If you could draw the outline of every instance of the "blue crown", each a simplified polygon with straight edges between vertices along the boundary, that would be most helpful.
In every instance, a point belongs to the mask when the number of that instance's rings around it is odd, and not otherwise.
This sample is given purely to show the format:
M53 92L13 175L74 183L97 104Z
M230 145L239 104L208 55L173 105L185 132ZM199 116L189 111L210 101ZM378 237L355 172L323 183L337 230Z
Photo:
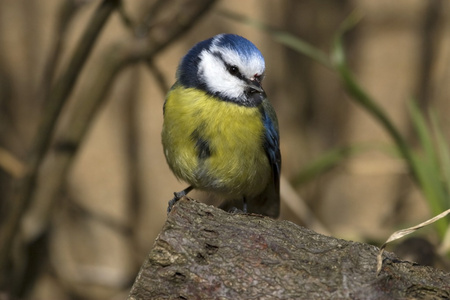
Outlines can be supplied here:
M249 59L252 57L257 56L262 60L264 59L261 53L257 47L253 43L246 39L238 35L232 34L223 34L215 37L216 43L217 46L225 48L229 48L235 51L242 57Z
M189 51L182 59L177 71L177 78L181 84L187 87L199 87L201 84L197 76L200 59L199 55L203 50L208 49L213 45L223 48L228 48L236 52L245 59L250 59L251 57L258 56L261 60L265 60L258 48L250 41L238 35L232 34L220 34L198 43L192 48Z

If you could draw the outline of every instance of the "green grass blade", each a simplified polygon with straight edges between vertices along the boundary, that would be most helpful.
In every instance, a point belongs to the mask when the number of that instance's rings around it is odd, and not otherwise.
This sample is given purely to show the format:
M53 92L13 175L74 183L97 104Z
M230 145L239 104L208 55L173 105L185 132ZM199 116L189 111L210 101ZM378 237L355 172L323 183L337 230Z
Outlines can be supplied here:
M435 215L440 213L446 210L447 194L445 190L445 186L442 181L441 172L442 167L439 162L439 158L437 154L435 145L433 141L433 137L425 119L417 104L413 101L411 101L408 106L413 126L418 136L421 148L423 149L423 153L415 155L414 160L419 179L419 183L424 195L428 202L432 212ZM445 218L435 222L440 236L444 236L448 223Z
M337 36L333 48L333 61L343 83L345 89L352 99L370 114L380 123L389 134L395 143L410 169L414 178L418 177L417 176L410 148L400 133L384 111L360 86L347 66L343 49L341 36Z
M438 213L442 212L442 200L446 197L439 179L436 170L436 162L433 148L426 130L422 123L416 124L419 135L422 143L428 156L425 161L414 153L403 137L384 111L360 86L349 69L346 62L344 49L342 41L342 35L349 26L343 26L336 35L332 51L332 60L347 92L355 102L361 106L377 120L384 128L394 141L400 153L409 167L412 176L415 181L421 188L429 203L431 209L433 213ZM435 223L440 236L444 236L446 225L445 220L441 220ZM416 113L415 117L419 116Z
M442 183L445 189L445 200L443 204L444 209L450 209L450 199L449 195L450 191L450 149L442 131L440 126L436 115L434 111L430 111L430 117L432 129L434 133L436 144L441 177Z
M410 101L408 105L409 112L411 117L413 126L418 136L420 144L424 151L424 159L426 159L430 166L435 167L438 171L438 160L433 141L432 135L427 125L425 118L419 108L416 102Z
M338 147L324 153L310 163L303 167L300 173L299 172L293 181L293 186L299 186L309 181L314 179L318 176L327 172L331 170L351 156L358 154L368 148L361 145L354 146L346 146Z
M446 196L443 192L442 186L439 181L436 181L435 174L435 170L417 154L413 155L414 162L419 172L417 173L418 177L418 183L427 201L433 215L436 215L444 211L441 204L441 200ZM443 237L446 231L448 223L445 219L441 219L435 223L439 236Z

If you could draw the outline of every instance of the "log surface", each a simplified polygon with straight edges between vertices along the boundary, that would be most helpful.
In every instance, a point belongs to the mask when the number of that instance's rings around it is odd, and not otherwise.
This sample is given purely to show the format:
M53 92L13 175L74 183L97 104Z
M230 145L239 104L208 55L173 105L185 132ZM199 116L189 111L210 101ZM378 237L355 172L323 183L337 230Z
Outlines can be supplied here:
M375 246L343 240L321 235L287 221L279 221L258 215L230 214L212 206L208 206L183 197L175 206L169 215L167 221L142 267L130 292L128 299L290 299L444 299L450 298L450 274L436 269L397 259L392 253L385 253L381 274L376 277L376 256L379 249Z

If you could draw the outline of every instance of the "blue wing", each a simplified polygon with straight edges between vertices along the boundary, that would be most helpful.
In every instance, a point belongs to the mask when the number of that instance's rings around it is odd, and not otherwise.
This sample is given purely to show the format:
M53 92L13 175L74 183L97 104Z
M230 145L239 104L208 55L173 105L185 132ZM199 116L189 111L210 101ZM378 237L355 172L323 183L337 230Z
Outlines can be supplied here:
M280 208L280 183L281 161L281 157L279 145L279 140L278 123L276 115L270 103L265 98L260 109L264 128L263 147L268 159L272 173L272 181L268 183L263 192L259 195L251 199L247 199L249 212L257 213L269 216L275 218L279 216Z
M265 128L265 132L264 149L266 153L270 163L273 175L274 187L277 195L279 195L279 187L281 167L281 155L279 145L279 139L278 124L275 113L272 108L265 105L264 115L263 119L263 123Z

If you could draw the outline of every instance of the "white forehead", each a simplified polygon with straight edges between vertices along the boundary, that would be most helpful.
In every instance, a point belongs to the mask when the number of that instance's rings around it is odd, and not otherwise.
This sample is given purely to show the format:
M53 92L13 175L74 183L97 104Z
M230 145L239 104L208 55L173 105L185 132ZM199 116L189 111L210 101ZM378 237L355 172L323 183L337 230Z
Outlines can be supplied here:
M208 52L212 53L216 52L220 54L222 58L227 64L238 67L240 72L247 78L252 78L255 74L260 75L264 73L265 67L264 59L260 55L256 54L250 55L243 55L230 48L225 47L221 47L213 44Z

